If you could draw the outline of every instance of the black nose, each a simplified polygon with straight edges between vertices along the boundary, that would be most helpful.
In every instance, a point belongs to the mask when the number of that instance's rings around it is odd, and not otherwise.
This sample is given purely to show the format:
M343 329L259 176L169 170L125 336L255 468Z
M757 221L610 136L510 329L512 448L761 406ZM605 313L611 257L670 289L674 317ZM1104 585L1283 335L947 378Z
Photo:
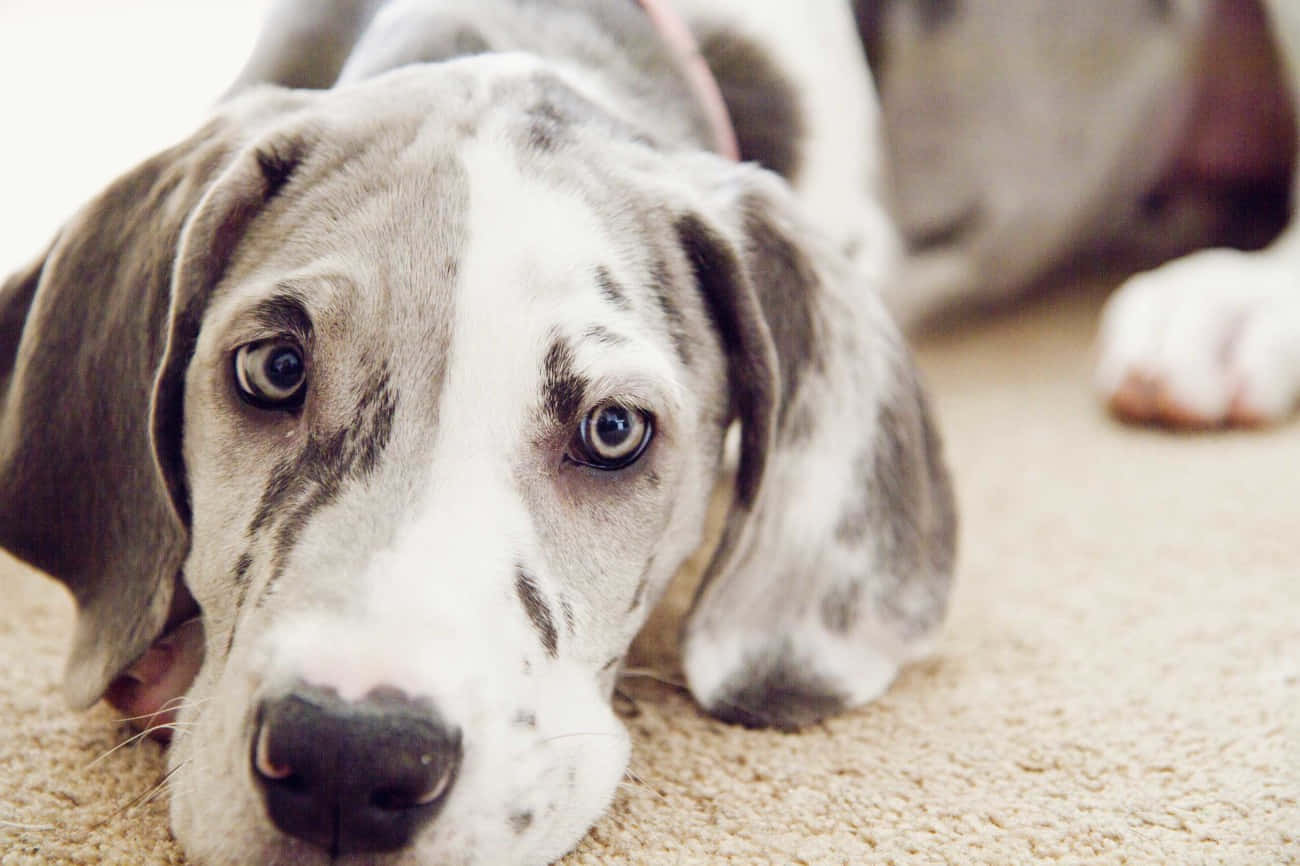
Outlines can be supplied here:
M332 691L304 685L283 697L262 702L251 744L252 771L260 788L268 815L280 830L336 854L390 851L403 847L439 812L454 782L461 758L460 733L445 726L428 701L415 701L393 688L379 688L357 702L346 702Z

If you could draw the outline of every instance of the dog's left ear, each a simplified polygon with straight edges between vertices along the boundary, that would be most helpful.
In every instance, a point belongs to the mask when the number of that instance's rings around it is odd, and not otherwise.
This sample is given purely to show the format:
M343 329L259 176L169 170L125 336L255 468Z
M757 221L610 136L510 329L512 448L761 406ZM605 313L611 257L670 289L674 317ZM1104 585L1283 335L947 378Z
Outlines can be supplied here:
M203 130L124 175L68 222L44 256L0 284L0 546L64 583L78 604L77 623L63 688L70 706L82 708L100 698L110 681L139 657L165 626L188 541L188 502L181 456L182 388L206 300L249 222L284 182L293 164L293 138L269 150L248 140L302 104L307 97L268 89L233 101Z
M909 352L876 295L881 274L861 273L801 224L789 192L765 173L740 170L705 213L680 217L676 230L727 354L733 417L740 423L741 455L729 519L685 627L683 653L689 686L702 705L718 717L751 725L794 729L876 697L888 686L902 664L926 653L945 613L955 554L956 510L940 446ZM880 260L889 261L887 230L882 232Z

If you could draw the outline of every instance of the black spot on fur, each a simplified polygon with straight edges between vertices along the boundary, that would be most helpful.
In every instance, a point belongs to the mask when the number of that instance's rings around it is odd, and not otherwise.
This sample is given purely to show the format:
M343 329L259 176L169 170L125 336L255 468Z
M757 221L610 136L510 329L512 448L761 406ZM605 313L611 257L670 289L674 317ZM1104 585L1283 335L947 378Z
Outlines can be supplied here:
M259 302L251 312L251 317L260 325L269 331L290 334L296 337L305 345L311 342L314 331L311 318L302 300L293 293L291 289L285 289L281 293Z
M613 276L607 267L601 266L596 269L596 282L602 296L620 310L630 310L632 305L624 289Z
M525 811L512 814L509 819L509 823L512 830L516 835L521 834L527 830L533 822L533 813L530 811Z
M286 154L277 152L273 150L262 150L257 153L257 161L267 183L265 199L269 200L279 193L287 183L300 163L300 159L297 153Z
M743 278L739 263L730 247L696 215L689 214L679 218L673 226L680 245L690 265L707 312L727 354L728 372L734 412L746 420L742 425L742 458L736 480L736 501L739 506L751 506L757 493L763 470L763 460L744 459L743 455L762 453L769 438L770 424L768 409L774 400L773 383L764 358L755 349L763 344L764 338L758 326L758 316L742 292Z
M538 633L540 641L547 654L553 658L558 657L558 634L550 611L534 579L521 569L517 572L516 589L518 596L528 616Z
M843 711L847 697L813 672L813 666L791 656L791 648L788 642L782 642L770 650L748 658L743 668L735 673L720 689L708 708L710 713L725 721L755 728L775 728L792 732Z
M563 338L556 338L549 348L542 364L542 382L544 409L557 424L566 425L574 423L586 397L588 381L575 372L575 358L571 348Z
M246 552L239 557L232 577L232 581L237 584L243 583L251 566L253 561L251 555Z
M715 77L733 123L742 160L754 161L790 180L795 180L799 166L799 147L804 134L804 125L796 90L759 45L735 32L720 32L706 35L700 40L700 50Z
M531 729L536 729L537 725L537 719L534 712L526 710L519 710L515 716L513 722L516 726Z

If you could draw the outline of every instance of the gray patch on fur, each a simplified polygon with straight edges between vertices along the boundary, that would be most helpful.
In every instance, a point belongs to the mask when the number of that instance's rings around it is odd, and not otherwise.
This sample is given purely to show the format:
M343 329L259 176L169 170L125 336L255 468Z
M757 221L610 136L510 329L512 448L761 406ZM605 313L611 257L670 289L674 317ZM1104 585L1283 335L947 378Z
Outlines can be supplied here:
M850 631L859 619L862 589L858 582L849 582L833 589L822 599L820 606L821 620L828 630L836 634L844 634Z
M756 162L790 181L796 180L800 159L799 147L804 135L804 122L796 90L774 62L758 44L735 32L720 31L706 34L699 41L700 51L715 77L733 123L742 160Z
M626 311L631 310L632 305L624 289L613 276L609 269L600 265L596 270L596 282L602 296L618 309Z
M753 200L745 206L745 225L747 236L748 267L778 356L782 388L782 399L777 422L785 434L788 413L805 375L811 369L824 369L824 358L819 349L814 309L819 282L812 265L788 237L775 226L760 203Z
M903 635L911 638L931 630L943 617L955 559L957 521L950 482L942 458L942 447L918 384L905 372L906 382L894 402L882 404L877 415L878 436L871 451L862 455L853 466L856 496L846 504L834 531L836 542L851 550L870 546L875 556L858 583L871 588L871 603L895 622ZM917 607L914 595L919 586L931 597L928 605ZM823 608L823 621L830 625ZM910 603L902 604L906 593Z
M981 201L972 201L963 209L950 216L948 220L941 224L910 233L905 239L909 251L915 254L921 253L958 244L981 228L984 221L984 209Z
M658 257L652 265L651 274L650 292L662 314L679 360L685 366L691 366L691 352L690 339L686 329L686 320L679 306L670 293L670 289L674 284L670 267L664 259Z
M592 325L585 329L583 333L583 338L597 341L603 345L612 346L624 345L629 342L628 338L612 331L607 327L600 325Z
M932 35L950 24L958 14L960 4L959 0L911 0L915 5L923 32L927 35Z

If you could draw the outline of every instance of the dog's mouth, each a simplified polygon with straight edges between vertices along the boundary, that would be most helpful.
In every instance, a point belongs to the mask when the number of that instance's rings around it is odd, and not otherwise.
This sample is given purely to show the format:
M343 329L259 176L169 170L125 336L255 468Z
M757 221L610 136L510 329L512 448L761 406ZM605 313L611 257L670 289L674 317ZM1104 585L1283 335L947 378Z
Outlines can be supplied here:
M199 609L182 581L178 579L169 617L162 633L136 661L110 684L104 698L125 716L123 720L162 743L170 742L176 718L183 701L202 664L205 648L205 631Z

